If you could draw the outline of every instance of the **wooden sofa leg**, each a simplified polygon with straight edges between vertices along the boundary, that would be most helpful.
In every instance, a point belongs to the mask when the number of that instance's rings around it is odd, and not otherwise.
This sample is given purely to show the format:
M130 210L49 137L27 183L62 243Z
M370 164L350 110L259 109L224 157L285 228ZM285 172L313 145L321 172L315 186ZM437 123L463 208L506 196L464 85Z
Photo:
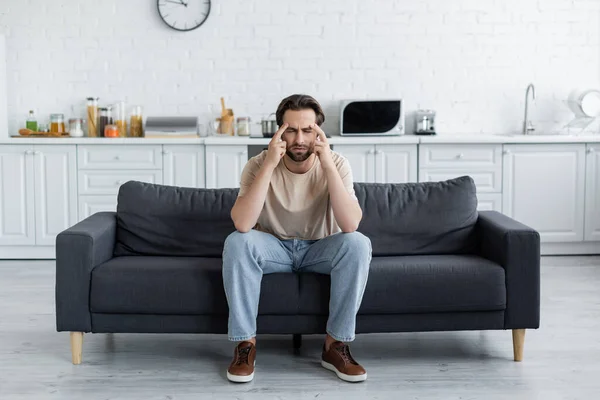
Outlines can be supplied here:
M70 332L70 336L72 356L72 362L75 366L81 364L82 358L83 332Z
M525 335L525 329L513 329L512 332L513 341L514 359L517 362L522 361L523 357L523 351Z

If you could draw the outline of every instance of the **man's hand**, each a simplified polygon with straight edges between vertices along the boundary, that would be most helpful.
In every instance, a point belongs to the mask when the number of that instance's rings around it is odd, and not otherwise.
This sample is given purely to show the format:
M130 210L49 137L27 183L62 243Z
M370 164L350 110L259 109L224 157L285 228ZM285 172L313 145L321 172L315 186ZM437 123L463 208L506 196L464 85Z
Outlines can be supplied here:
M316 131L317 135L314 150L318 157L324 169L331 168L335 168L333 160L330 146L327 140L326 134L323 131L318 124L314 123L309 126Z
M264 164L274 169L278 165L280 161L286 153L286 142L281 139L282 135L287 128L289 124L284 123L275 134L269 143L267 155Z

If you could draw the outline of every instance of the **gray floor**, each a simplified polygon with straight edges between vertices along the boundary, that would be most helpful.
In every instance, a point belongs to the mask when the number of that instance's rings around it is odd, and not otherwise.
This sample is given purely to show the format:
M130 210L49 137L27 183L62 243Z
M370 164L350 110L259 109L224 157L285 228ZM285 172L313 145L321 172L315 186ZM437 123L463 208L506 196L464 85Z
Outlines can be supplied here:
M542 326L540 330L527 332L524 363L512 362L511 332L456 332L361 335L352 346L353 354L368 370L369 380L359 384L349 384L339 381L332 373L321 368L318 363L323 337L306 337L300 355L293 355L290 336L260 337L255 382L243 385L231 384L226 380L225 371L232 354L232 347L223 336L203 335L86 335L84 339L83 365L71 365L68 334L55 332L53 290L54 286L53 261L0 261L0 400L37 399L253 399L468 399L600 399L600 257L555 257L543 259Z

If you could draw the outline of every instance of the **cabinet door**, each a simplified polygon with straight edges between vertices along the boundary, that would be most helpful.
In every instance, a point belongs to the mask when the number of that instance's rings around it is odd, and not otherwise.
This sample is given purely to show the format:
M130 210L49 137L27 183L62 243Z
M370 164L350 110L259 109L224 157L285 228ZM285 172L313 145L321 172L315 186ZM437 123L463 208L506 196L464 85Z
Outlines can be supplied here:
M111 195L88 195L84 196L79 196L79 219L82 220L98 212L109 211L116 211L117 207L117 196Z
M163 182L165 185L196 188L205 188L205 159L204 146L190 145L163 145Z
M243 145L206 145L206 188L238 188L240 184L241 173L248 160L248 155L247 146Z
M417 182L417 145L376 145L375 170L376 182L381 183L398 183Z
M375 182L375 149L374 145L333 145L333 151L334 151L344 156L348 161L352 170L353 178L354 182Z
M33 153L33 146L21 145L0 145L0 245L35 245L35 211Z
M478 200L478 204L477 211L495 211L502 212L502 194L498 193L478 193L477 196Z
M34 167L36 223L36 245L54 245L57 234L77 223L77 178L76 145L34 145L34 152Z
M583 241L584 233L585 144L524 144L522 145L506 145L504 149L505 158L503 165L503 213L539 231L542 242L558 242Z
M586 183L585 219L585 241L600 241L600 144L588 144L587 150Z

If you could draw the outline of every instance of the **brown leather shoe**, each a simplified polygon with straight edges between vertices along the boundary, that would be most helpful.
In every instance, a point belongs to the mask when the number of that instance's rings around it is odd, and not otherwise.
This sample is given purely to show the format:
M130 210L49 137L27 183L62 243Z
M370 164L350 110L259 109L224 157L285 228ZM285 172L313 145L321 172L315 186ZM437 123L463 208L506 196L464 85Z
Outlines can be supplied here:
M356 362L352 356L348 345L339 341L332 343L328 351L326 351L324 345L323 349L321 365L325 368L334 372L342 380L350 382L359 382L367 380L367 374L364 368Z
M254 369L256 354L256 348L254 344L248 341L242 341L235 349L234 354L234 358L227 372L227 379L233 382L242 383L253 381L254 373Z

